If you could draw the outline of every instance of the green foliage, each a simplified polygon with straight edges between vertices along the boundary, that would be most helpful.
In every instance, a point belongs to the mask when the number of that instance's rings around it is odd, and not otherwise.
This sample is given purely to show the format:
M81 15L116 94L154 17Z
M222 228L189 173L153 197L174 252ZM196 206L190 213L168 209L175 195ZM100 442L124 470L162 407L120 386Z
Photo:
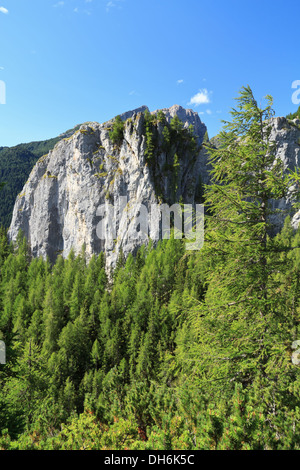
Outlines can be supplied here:
M298 109L298 110L293 113L288 114L286 117L287 119L292 120L296 119L296 118L300 119L300 105Z
M160 109L157 113L156 117L158 122L166 123L166 117L163 111L161 110Z
M205 202L212 212L207 221L205 246L202 253L213 261L207 270L207 290L204 301L191 309L191 323L197 339L190 352L191 362L197 361L198 387L209 389L214 395L232 399L235 387L239 386L248 395L247 404L251 403L254 410L260 409L264 419L271 423L278 436L278 444L273 434L268 431L265 445L273 448L280 444L283 434L283 424L272 410L283 409L288 401L292 404L287 415L296 413L297 393L291 392L291 388L298 387L299 377L290 359L289 348L298 332L298 315L291 315L291 294L298 284L298 272L289 283L289 288L284 287L284 272L294 272L293 263L289 258L283 238L273 236L272 217L274 213L272 201L287 196L290 185L299 181L298 173L285 175L281 161L276 158L276 145L271 139L269 119L273 115L271 98L267 97L267 106L263 110L259 108L248 86L240 93L238 109L232 111L233 120L227 124L221 134L218 149L210 149L213 166L213 185L206 187ZM244 416L240 415L235 418L239 426L234 432L242 436L234 445L239 449L245 437L242 427ZM261 445L250 434L247 438L251 449ZM296 302L297 294L293 294L293 301Z
M198 252L186 252L184 241L173 239L160 241L155 247L151 244L126 258L121 251L112 279L107 279L103 254L86 262L84 249L77 258L72 251L66 260L59 256L53 266L43 259L31 259L21 233L15 246L8 244L5 230L0 230L0 337L7 347L7 364L0 367L0 449L16 450L300 450L299 428L300 370L291 360L292 342L299 338L300 302L300 230L294 231L288 216L280 233L273 234L273 201L284 197L288 189L298 178L297 172L286 175L276 157L276 148L270 137L268 121L273 114L270 97L264 110L258 107L249 87L242 90L236 110L218 138L218 148L210 148L213 184L200 193L208 210L204 248ZM193 147L193 131L182 128L176 119L170 126L160 117L160 125L164 126L169 155L176 172L180 167L180 150ZM150 127L155 135L156 117L145 115Z
M0 371L0 417L4 437L0 442L2 447L25 449L38 448L110 448L141 447L146 438L147 426L153 422L151 397L155 398L155 386L149 396L150 377L156 378L161 370L159 364L161 355L170 348L174 352L175 331L178 324L177 311L168 310L166 303L172 294L172 288L176 275L176 265L185 252L182 241L171 240L161 243L157 249L141 249L135 257L120 257L114 276L113 285L108 295L103 256L93 257L87 266L83 255L76 257L71 253L65 261L60 255L52 268L42 259L29 260L26 243L20 237L16 251L5 242L6 236L4 232L1 239L2 256L0 332L7 346L9 361ZM94 417L90 422L91 432L84 437L81 433L84 418L91 412ZM53 438L53 429L63 429ZM159 278L165 279L162 286Z
M119 115L115 117L115 119L112 126L112 129L109 133L110 138L114 144L119 145L122 143L123 139L124 127L124 123Z
M175 115L171 120L170 125L171 129L176 133L180 133L180 132L183 128L183 123L182 123L177 115Z
M179 195L177 194L178 182L180 175L182 160L189 161L192 166L194 164L196 157L200 150L194 132L193 125L186 129L176 114L168 124L165 114L161 110L155 115L146 110L144 113L144 133L146 145L145 152L146 163L149 165L155 187L156 194L164 201L170 203L178 202ZM162 172L159 163L161 154L164 154L165 161L162 169L164 175L169 174L171 187L167 194L164 194L162 188Z
M155 151L156 149L155 143L156 131L156 127L154 123L155 117L156 116L151 115L149 111L145 109L144 116L145 127L146 145L145 154L146 160L150 161L153 160Z

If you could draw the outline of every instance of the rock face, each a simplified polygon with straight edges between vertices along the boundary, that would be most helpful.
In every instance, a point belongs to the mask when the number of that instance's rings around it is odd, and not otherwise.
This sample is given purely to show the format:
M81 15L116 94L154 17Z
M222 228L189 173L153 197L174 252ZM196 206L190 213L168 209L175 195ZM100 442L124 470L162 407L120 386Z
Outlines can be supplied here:
M204 137L207 130L205 124L201 122L197 113L190 109L185 109L178 105L174 105L169 108L165 108L161 110L165 115L167 121L170 122L176 115L183 122L185 127L188 128L189 125L192 125L194 127L195 133L198 137L200 143L202 143ZM154 111L152 114L156 115L159 111Z
M119 138L113 138L112 132L115 128L116 119L103 123L85 123L58 142L55 148L37 162L15 204L11 225L8 234L10 240L15 241L20 229L28 240L33 256L48 256L53 263L60 253L66 258L72 249L78 255L84 245L88 260L94 254L105 253L108 270L114 266L121 250L124 254L133 253L144 243L161 237L160 211L151 211L154 205L181 203L193 205L201 200L201 186L209 183L209 170L207 154L201 147L207 129L196 113L176 105L170 108L150 113L146 106L120 115L122 128ZM299 168L300 150L300 120L289 121L284 118L273 118L271 138L277 142L277 156L282 160L286 171ZM292 191L290 197L273 202L273 208L289 210L293 202ZM141 217L144 211L153 216L149 225L145 225ZM293 226L298 227L300 220L300 211L292 219ZM173 124L176 115L181 122L179 129ZM275 217L279 229L284 221Z
M207 159L205 152L199 148L206 130L197 113L176 106L164 110L165 120L157 119L157 112L150 114L147 106L121 115L124 126L121 138L118 142L112 139L111 132L114 127L114 120L101 124L95 122L81 125L79 129L69 137L63 139L56 144L55 148L37 162L15 204L11 225L8 233L9 239L15 241L20 229L28 240L33 256L48 256L53 263L60 253L66 258L72 249L78 255L84 244L87 258L104 251L106 255L107 268L113 267L121 249L125 255L136 250L141 244L147 242L149 233L145 234L141 227L130 227L131 221L141 213L141 206L150 211L152 205L165 202L172 204L180 200L187 204L195 204L200 184L208 182ZM111 218L106 225L107 231L111 229L110 222L114 222L115 233L108 239L102 236L104 207L109 213ZM185 130L176 134L169 124L175 115L179 116ZM166 127L173 136L171 145L165 135ZM145 110L153 118L150 125L145 116ZM186 129L191 123L194 127L194 140L190 129ZM192 146L196 143L198 147L196 152ZM128 237L130 233L134 233L135 237ZM153 149L151 143L155 144Z
M283 163L284 169L287 172L299 169L300 161L300 119L289 120L283 117L278 117L272 119L272 129L270 138L276 142L276 151L277 157L281 159ZM273 201L272 209L276 210L278 209L284 211L283 216L275 216L273 220L277 232L282 226L286 215L291 215L292 219L292 227L297 228L300 221L300 212L293 214L292 205L295 202L292 193L293 188L292 188L288 197Z

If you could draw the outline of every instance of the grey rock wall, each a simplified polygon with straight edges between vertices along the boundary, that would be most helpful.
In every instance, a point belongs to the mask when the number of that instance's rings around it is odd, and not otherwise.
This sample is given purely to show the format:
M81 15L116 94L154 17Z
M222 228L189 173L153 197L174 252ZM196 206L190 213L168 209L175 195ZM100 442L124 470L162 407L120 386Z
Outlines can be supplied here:
M20 229L28 240L33 255L47 257L53 262L60 253L66 258L72 249L78 255L85 245L87 258L104 250L108 269L114 266L121 248L126 257L130 252L134 253L142 244L147 243L155 231L150 224L149 228L135 225L145 207L150 215L152 206L166 202L170 205L179 201L189 204L195 204L200 183L208 184L210 179L207 152L200 147L207 129L196 112L175 105L170 108L162 110L168 123L176 114L184 124L185 129L192 123L200 150L192 155L187 149L173 147L171 154L179 153L180 158L175 180L174 171L168 150L162 150L164 123L156 122L156 144L160 150L156 152L154 160L148 160L145 154L146 146L145 123L144 111L149 109L145 106L121 115L124 125L124 139L117 145L113 143L109 135L114 120L101 124L95 122L82 125L77 131L59 141L55 148L37 162L15 204L11 225L8 233L10 240L16 240ZM278 158L282 160L286 172L299 168L300 150L300 120L289 121L281 117L273 119L271 138L276 141ZM291 188L290 197L273 202L273 209L284 209L288 215L294 201ZM295 228L299 225L300 213L293 215L292 223ZM104 228L109 231L115 229L110 238L101 236ZM279 229L282 225L284 218L274 216ZM157 225L160 214L153 211L153 220ZM109 217L107 223L103 224L104 207Z
M282 160L285 173L299 169L300 161L300 120L297 119L290 121L283 117L277 117L272 119L272 129L270 138L276 142L276 156ZM274 201L273 200L272 209L282 211L282 215L275 215L272 221L274 224L276 231L280 230L284 222L285 216L290 215L292 219L292 224L294 228L298 228L300 217L300 213L296 213L293 209L293 204L296 202L293 193L294 188L291 186L289 195L285 198Z
M142 244L148 241L148 237L142 231L138 232L137 227L130 227L130 222L140 214L141 205L150 211L152 205L166 201L170 203L179 202L179 195L184 203L194 203L201 171L204 183L208 178L205 152L199 151L196 156L191 156L188 151L181 155L175 192L173 171L168 168L169 162L167 152L160 151L155 158L155 164L148 162L145 156L146 143L144 111L145 107L120 115L124 122L124 138L120 145L113 144L109 135L113 121L100 124L95 122L82 125L76 132L58 142L55 148L37 162L15 204L11 225L8 233L10 240L16 240L19 230L26 236L34 256L48 257L53 262L60 253L66 258L71 250L78 254L84 244L88 258L103 251L106 255L108 269L114 266L121 248L126 256L129 252L133 252ZM168 121L177 114L186 127L193 123L197 140L201 143L206 130L197 113L174 106L164 111ZM116 218L116 232L109 240L99 237L99 228L103 219L101 209L105 204L107 208L115 208L112 217ZM163 124L157 123L158 140L162 139ZM134 232L134 237L128 236Z

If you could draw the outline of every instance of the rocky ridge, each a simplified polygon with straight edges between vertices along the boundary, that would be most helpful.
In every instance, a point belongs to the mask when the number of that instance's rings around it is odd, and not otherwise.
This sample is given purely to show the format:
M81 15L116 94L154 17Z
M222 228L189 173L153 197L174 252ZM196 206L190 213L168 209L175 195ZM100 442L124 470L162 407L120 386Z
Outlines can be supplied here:
M119 115L124 125L120 142L114 142L111 135L115 119L102 124L96 122L86 123L62 138L51 151L37 162L15 204L11 226L8 233L10 240L16 240L19 230L23 232L29 243L33 256L48 256L53 263L60 253L66 258L72 249L76 255L85 247L87 258L104 251L108 268L114 267L121 249L125 256L134 252L152 237L151 227L133 226L144 207L150 214L152 205L166 203L171 204L181 202L194 205L199 199L201 185L209 183L209 170L207 153L201 146L207 130L196 112L175 105L169 108L152 112L145 106ZM300 147L300 121L278 117L273 119L271 137L277 143L277 156L283 161L285 171L299 169ZM273 209L285 209L287 215L293 204L292 190L290 197L273 202ZM171 123L176 115L182 123L183 130L177 134L171 131ZM295 229L300 223L300 212L293 215L292 223ZM172 133L172 142L166 145L166 128ZM101 236L100 226L112 235L108 239ZM110 219L103 224L103 216L105 209ZM279 230L284 220L275 217ZM153 219L157 225L159 213ZM189 146L194 141L194 147Z
M284 117L276 117L272 119L272 125L270 139L276 142L276 152L277 158L281 159L283 163L284 172L296 171L300 166L300 119L289 120ZM295 230L298 226L300 221L300 211L295 213L291 206L296 202L293 193L293 187L291 187L290 192L287 198L282 198L272 202L272 208L274 211L278 210L283 211L283 215L281 216L275 214L273 220L276 231L279 231L283 224L286 215L291 215L292 225Z
M59 141L52 151L40 158L34 167L22 191L17 198L8 235L10 240L16 240L20 229L27 239L33 256L48 256L53 263L60 253L66 258L72 249L78 255L84 244L87 258L104 250L108 268L114 267L121 248L125 255L134 252L143 243L147 242L149 234L130 226L130 222L140 214L141 205L151 211L151 205L166 202L170 204L181 201L187 204L194 204L199 190L199 181L208 183L207 158L200 145L207 130L196 112L176 106L164 110L165 122L156 118L158 111L150 114L154 120L150 126L155 145L155 155L149 155L149 138L145 112L148 108L142 107L119 116L124 124L122 139L117 143L112 141L111 134L114 124L114 120L101 124L94 122L82 124L77 131ZM101 207L114 207L112 217L116 222L116 232L108 239L99 238L99 224L101 220ZM177 115L183 123L183 130L176 141L167 148L164 139L164 130L166 126L171 131L170 125L172 118ZM197 151L191 151L190 146L194 136ZM189 125L193 126L194 132L190 131ZM129 236L133 229L135 237Z

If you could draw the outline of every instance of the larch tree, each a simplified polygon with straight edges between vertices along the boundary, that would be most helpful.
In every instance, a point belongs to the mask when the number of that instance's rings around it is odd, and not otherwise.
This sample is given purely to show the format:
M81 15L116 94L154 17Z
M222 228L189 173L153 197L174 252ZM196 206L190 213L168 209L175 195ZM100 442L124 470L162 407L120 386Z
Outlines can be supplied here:
M296 188L299 180L297 172L285 172L282 162L276 155L276 145L271 136L273 112L271 96L266 96L267 104L262 110L258 105L249 86L241 90L237 108L232 110L232 121L227 123L219 136L217 148L208 148L212 167L212 184L206 187L205 201L209 214L207 219L202 257L208 259L206 276L207 290L204 298L191 309L191 323L197 337L189 361L197 378L200 391L210 399L232 397L237 383L251 392L256 402L262 404L268 422L275 426L277 403L284 395L288 401L293 394L289 386L296 381L299 373L291 362L290 348L297 332L297 318L290 313L288 292L282 290L278 274L286 269L287 249L278 237L274 237L274 217L284 216L278 211L274 211L274 201L291 195L292 187Z

